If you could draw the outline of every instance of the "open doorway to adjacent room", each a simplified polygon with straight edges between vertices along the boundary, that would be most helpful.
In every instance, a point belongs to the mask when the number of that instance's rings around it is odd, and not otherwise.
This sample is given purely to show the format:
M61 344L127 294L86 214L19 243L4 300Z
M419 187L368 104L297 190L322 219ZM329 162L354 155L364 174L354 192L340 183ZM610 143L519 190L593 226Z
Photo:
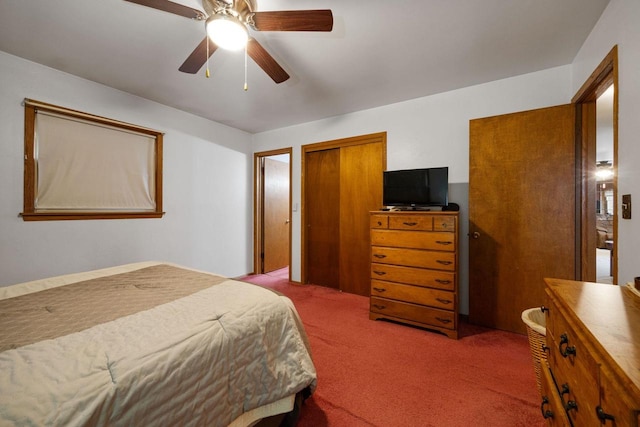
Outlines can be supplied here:
M289 269L291 258L291 223L290 219L291 211L291 147L267 152L254 153L254 160L254 255L254 273L261 274L277 272L278 275L284 275L290 279Z
M614 154L613 121L614 85L612 84L596 99L596 234L597 238L596 247L596 281L603 283L613 283L613 256L614 234L613 228L615 203L614 192Z

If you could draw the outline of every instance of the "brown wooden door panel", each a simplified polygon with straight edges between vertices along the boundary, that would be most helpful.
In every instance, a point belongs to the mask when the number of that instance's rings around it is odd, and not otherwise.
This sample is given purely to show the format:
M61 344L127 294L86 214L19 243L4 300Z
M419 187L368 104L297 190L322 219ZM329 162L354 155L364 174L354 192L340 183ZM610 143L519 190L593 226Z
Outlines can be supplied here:
M340 236L340 153L338 149L325 150L306 153L305 163L305 192L306 246L306 259L307 283L315 284L335 288L340 288L339 266L340 254L338 249Z
M474 120L470 122L469 228L470 232L469 257L469 318L472 323L525 334L525 328L520 316L523 310L544 304L544 277L574 278L576 257L575 244L576 179L575 134L575 112L573 104Z
M264 216L263 231L263 273L283 268L289 265L289 235L290 231L289 218L289 164L284 162L274 160L269 158L264 158L264 169L263 212Z
M369 212L380 208L382 201L383 154L384 148L381 142L348 146L340 148L340 284L340 289L346 292L369 296L370 285L369 274L370 265Z

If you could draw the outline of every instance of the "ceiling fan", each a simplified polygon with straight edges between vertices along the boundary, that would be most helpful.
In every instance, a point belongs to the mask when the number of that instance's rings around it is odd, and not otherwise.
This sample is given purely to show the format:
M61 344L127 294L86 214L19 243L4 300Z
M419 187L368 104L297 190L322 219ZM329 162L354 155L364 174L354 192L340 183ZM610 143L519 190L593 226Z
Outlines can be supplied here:
M200 21L205 21L208 34L178 69L183 72L194 74L200 70L210 56L220 47L230 49L239 46L246 47L247 55L253 59L277 84L287 80L289 76L286 72L258 41L248 35L248 28L258 31L314 31L331 32L333 27L333 18L331 10L313 10L269 11L261 12L256 10L256 0L202 0L202 10L167 0L124 0L129 2L138 4ZM220 26L237 32L242 39L237 46L226 46L226 42L218 38L216 31ZM197 7L199 2L192 0L188 1Z

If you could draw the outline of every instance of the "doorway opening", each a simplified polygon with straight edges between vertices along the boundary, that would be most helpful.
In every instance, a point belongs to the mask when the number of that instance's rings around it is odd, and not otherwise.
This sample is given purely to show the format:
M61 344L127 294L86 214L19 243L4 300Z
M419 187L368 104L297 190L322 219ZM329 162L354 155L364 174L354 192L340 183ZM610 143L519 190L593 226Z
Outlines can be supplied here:
M286 148L264 152L254 153L254 273L259 274L273 273L291 279L289 269L291 262L291 158L292 148Z
M614 158L613 125L614 85L610 84L606 90L596 98L596 196L596 282L613 284L613 253L614 235L613 228L615 201L614 194Z
M578 168L580 182L576 184L578 198L581 202L576 205L579 220L576 225L576 233L581 242L577 245L580 261L576 277L584 281L617 284L617 268L618 226L617 217L618 205L617 201L618 93L618 63L617 46L614 46L571 101L577 106L577 117L578 143L575 148L580 152Z

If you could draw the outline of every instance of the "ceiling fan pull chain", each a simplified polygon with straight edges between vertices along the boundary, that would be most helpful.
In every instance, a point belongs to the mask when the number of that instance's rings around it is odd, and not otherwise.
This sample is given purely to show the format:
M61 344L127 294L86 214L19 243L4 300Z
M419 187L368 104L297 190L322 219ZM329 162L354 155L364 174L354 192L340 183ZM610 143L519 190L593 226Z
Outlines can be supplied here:
M247 47L245 44L244 55L244 75L245 79L244 86L244 91L248 91L247 74Z
M210 57L209 50L209 44L210 42L207 31L207 24L205 20L205 28L206 48L206 74L205 72L206 78L210 78L209 63L209 55Z

